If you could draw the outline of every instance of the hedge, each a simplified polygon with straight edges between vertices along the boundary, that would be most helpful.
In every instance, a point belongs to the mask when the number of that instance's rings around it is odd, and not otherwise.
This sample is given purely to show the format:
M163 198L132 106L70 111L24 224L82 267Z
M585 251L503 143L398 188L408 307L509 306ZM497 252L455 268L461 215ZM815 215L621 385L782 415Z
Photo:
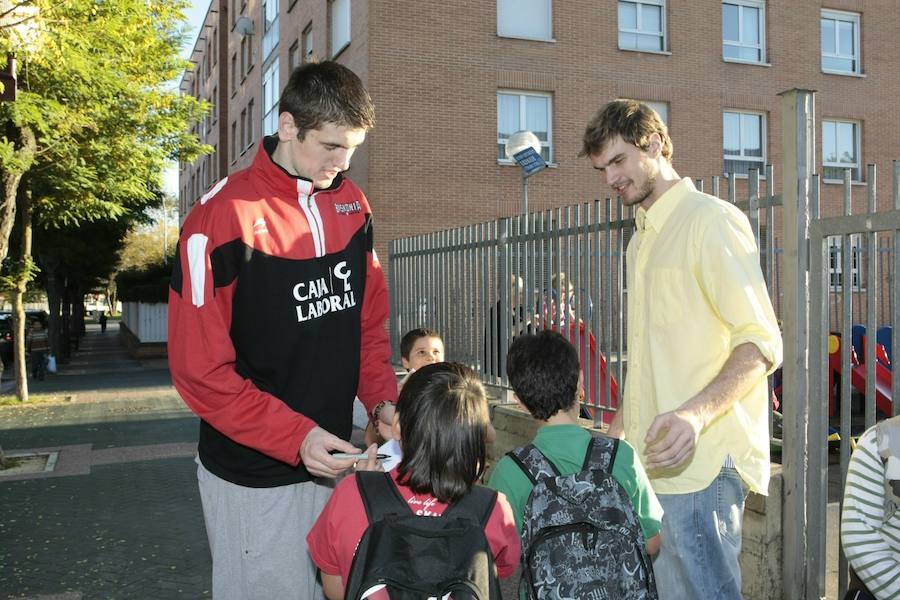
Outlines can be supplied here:
M118 299L123 302L164 303L168 302L168 293L172 269L172 264L160 263L135 269L131 269L120 272L116 277Z

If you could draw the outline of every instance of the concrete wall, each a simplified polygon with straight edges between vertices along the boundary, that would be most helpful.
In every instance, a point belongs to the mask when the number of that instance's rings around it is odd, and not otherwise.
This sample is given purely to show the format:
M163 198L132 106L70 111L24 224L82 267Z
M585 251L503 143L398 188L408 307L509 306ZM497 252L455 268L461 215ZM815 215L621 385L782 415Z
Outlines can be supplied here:
M782 539L782 477L781 466L773 464L768 497L751 493L747 499L744 515L743 547L741 557L741 564L743 580L742 590L745 600L770 600L782 597L781 565ZM536 434L537 424L526 412L515 405L491 401L492 421L497 433L497 439L489 448L489 467L494 465L504 454L515 447L528 443ZM595 435L601 435L600 430L593 428L590 421L582 421L585 427Z

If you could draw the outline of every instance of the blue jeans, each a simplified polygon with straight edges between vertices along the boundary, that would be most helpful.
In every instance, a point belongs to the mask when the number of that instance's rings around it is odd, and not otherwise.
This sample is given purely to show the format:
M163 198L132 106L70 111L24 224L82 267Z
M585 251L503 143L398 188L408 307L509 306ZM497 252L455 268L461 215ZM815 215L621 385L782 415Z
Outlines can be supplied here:
M661 548L653 564L658 587L660 600L698 600L713 599L720 600L741 599L741 575L738 561L741 547L743 511L747 488L734 468L723 467L719 474L707 488L698 492L686 494L657 494L664 511L661 533Z

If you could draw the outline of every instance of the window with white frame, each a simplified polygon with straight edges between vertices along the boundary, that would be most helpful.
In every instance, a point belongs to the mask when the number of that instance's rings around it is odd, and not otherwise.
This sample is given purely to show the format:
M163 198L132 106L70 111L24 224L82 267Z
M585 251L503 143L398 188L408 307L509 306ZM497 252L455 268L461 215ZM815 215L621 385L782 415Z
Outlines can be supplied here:
M255 131L254 108L254 99L252 98L248 101L247 112L247 138L245 142L245 147L251 147L255 140L254 129Z
M860 51L860 15L856 13L828 10L821 10L821 67L824 72L838 74L861 74Z
M839 236L827 238L829 261L829 285L831 291L842 291L843 285L843 238ZM861 276L861 260L863 249L860 234L851 234L850 239L850 263L851 291L864 291Z
M243 80L249 70L249 59L248 42L246 37L242 37L240 44L240 50L241 58L240 56L241 66L241 80Z
M351 37L351 0L332 0L330 5L331 47L331 56L335 56L340 52L350 43Z
M545 161L552 162L553 155L552 140L552 98L550 94L531 92L507 91L500 91L497 95L497 130L498 160L502 162L509 162L506 157L505 146L507 139L514 133L521 130L527 130L533 132L541 142L541 154Z
M548 41L552 39L552 0L497 0L497 30L498 36L505 37L520 38L543 41Z
M233 121L231 125L231 162L234 163L237 157L237 151L239 144L237 137L237 122Z
M761 174L764 171L766 140L765 131L765 118L763 114L754 112L734 111L724 111L723 116L723 141L725 172L740 175L747 175L750 168L757 168Z
M279 59L277 56L263 74L263 135L270 135L276 132L278 128L279 75Z
M295 68L300 65L300 50L299 41L295 41L292 45L289 50L288 56L289 60L289 74L292 73Z
M263 61L267 60L272 51L278 46L279 40L279 0L264 0L263 8L264 24L264 32L262 46L263 51L262 56Z
M241 111L240 118L240 138L238 142L240 149L240 153L243 154L246 149L247 123L246 122L247 112L246 108Z
M765 61L765 8L764 0L725 0L722 5L723 59L746 62L761 63Z
M666 50L665 29L665 0L637 0L631 1L619 0L618 5L618 48L626 50L650 51L661 52Z
M851 181L861 181L859 123L852 121L822 119L822 149L823 179L842 181L844 177L844 169L851 169Z
M302 34L303 52L302 62L305 63L310 62L313 58L313 39L312 24L310 23L304 30Z

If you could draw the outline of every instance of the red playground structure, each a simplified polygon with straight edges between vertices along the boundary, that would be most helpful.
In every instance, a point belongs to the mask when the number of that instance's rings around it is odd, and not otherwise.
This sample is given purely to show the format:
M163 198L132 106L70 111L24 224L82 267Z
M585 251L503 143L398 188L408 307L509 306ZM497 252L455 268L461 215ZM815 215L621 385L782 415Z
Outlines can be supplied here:
M886 415L892 415L892 376L891 363L885 346L877 342L875 356L875 406L877 410ZM836 398L837 394L835 383L835 376L842 376L841 351L841 336L837 334L830 334L828 339L829 361L829 416L835 416ZM866 384L867 368L865 364L860 362L856 349L851 342L850 354L851 358L851 387L862 394L866 394ZM864 332L857 336L860 346L861 355L865 357L865 349L866 337Z

